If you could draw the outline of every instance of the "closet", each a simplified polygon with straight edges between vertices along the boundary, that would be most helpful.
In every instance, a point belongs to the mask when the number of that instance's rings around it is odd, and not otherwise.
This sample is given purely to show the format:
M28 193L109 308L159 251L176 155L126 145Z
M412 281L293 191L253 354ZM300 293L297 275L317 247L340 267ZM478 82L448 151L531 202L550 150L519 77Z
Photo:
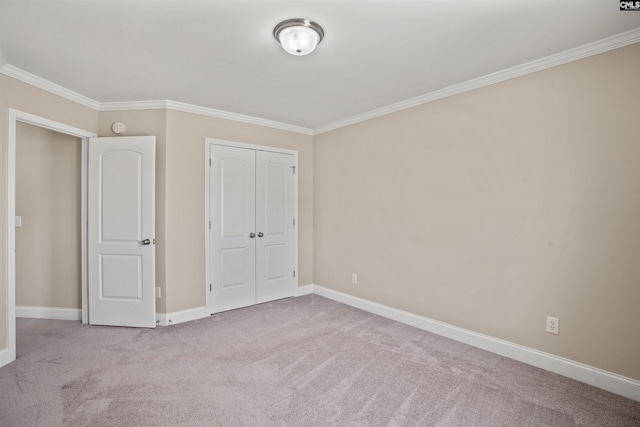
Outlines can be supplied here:
M296 179L296 152L285 151L279 152L266 147L262 149L240 144L226 145L222 142L209 142L208 212L209 232L209 287L208 309L214 313L293 296L297 283L295 276L296 254L295 224L297 208Z

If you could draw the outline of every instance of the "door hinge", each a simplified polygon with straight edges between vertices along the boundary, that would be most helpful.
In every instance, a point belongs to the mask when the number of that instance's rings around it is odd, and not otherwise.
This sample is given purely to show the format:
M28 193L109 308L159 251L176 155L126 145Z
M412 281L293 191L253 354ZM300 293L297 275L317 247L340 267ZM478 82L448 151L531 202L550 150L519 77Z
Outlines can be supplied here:
M296 222L295 217L293 220L293 226L295 226Z
M210 157L209 161L209 165L211 168L212 164L212 160Z
M210 292L212 292L212 284L210 284Z
M294 269L293 274L294 279L296 277L296 273Z
M209 223L209 229L211 229L212 224L210 220Z
M293 170L293 174L295 174L296 166L291 166L292 170Z

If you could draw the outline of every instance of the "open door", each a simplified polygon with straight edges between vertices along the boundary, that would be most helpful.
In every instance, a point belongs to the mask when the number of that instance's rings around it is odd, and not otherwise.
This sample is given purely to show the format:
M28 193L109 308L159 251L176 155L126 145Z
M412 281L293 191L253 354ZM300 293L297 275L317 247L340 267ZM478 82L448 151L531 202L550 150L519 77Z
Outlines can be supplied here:
M119 137L89 138L88 184L88 282L89 324L102 325L154 328L156 324L155 313L155 211L155 137Z

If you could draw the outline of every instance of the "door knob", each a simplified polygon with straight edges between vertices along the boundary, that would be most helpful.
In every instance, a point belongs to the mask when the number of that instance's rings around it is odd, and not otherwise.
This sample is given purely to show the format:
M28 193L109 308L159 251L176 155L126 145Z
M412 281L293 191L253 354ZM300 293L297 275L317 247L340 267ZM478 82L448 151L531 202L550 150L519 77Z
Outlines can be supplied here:
M255 236L255 233L250 233L249 237L252 238L256 237Z
M265 235L261 232L259 232L258 235L258 237L262 237Z
M150 245L151 243L150 239L145 239L140 243L143 245Z

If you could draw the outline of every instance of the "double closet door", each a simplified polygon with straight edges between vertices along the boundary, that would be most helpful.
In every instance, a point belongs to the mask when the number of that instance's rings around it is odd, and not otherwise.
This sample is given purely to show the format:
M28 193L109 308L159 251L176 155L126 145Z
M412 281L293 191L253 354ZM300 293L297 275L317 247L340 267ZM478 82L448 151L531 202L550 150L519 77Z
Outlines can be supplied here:
M209 208L210 234L210 301L212 313L243 307L292 296L295 291L295 216L297 209L297 200L295 186L295 160L293 154L265 151L214 144L210 144Z

